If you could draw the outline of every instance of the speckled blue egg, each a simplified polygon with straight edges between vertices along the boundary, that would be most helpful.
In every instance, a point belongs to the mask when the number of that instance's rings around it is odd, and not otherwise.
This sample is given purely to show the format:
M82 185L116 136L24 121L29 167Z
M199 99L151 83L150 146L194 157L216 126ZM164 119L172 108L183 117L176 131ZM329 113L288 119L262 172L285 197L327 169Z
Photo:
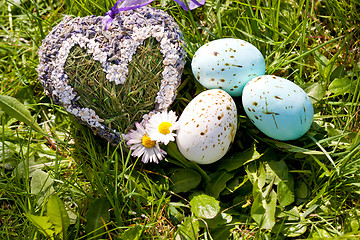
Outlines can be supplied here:
M271 75L263 75L255 78L248 82L244 88L242 98L243 106L247 115L257 128L265 134L270 137L281 141L294 140L304 135L309 129L312 123L314 112L312 102L304 90L292 82L283 78Z
M225 38L212 41L202 46L196 51L191 64L193 73L196 79L205 87L209 89L222 89L234 97L243 95L242 94L243 89L247 82L254 78L265 74L265 62L262 54L255 46L241 39Z

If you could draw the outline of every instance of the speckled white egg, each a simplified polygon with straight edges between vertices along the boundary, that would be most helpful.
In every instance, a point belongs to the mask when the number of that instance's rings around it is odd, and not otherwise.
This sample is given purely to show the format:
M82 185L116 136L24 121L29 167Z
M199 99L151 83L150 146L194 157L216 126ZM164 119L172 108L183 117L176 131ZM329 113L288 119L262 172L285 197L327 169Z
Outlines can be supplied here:
M257 128L270 137L279 140L285 141L290 140L294 140L304 135L309 129L312 123L314 112L312 102L304 90L294 83L286 79L271 75L264 75L253 79L247 83L243 91L242 100L245 111L247 115Z
M243 89L247 82L254 78L265 74L265 62L262 54L255 46L241 39L225 38L212 41L202 46L196 51L191 64L193 73L196 79L205 87L209 89L220 89L224 90L232 96L241 96Z
M179 119L180 127L177 133L176 142L180 152L189 160L202 164L210 164L222 158L226 153L234 140L237 128L237 109L234 101L231 96L224 91L217 89L203 91L197 96L187 105Z

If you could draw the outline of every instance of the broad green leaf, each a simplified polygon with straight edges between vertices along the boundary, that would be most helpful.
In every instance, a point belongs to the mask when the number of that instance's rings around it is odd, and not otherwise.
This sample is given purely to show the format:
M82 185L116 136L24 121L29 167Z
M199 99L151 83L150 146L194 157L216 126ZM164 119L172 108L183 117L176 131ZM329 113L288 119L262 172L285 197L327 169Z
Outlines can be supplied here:
M341 66L338 66L333 70L331 74L330 79L332 81L336 78L340 78L342 77L344 73L345 67L344 65L339 65Z
M277 186L277 195L279 203L281 206L285 206L289 205L294 202L295 197L294 194L294 181L293 177L290 173L285 161L281 160L282 161L269 161L268 163L269 169L268 167L268 172L272 172L275 176L275 182L274 182Z
M36 169L31 175L32 178L31 179L30 186L31 184L31 193L36 195L40 193L41 192L46 192L53 183L54 181L50 176L49 174L39 169Z
M221 192L221 195L228 195L233 193L236 191L243 196L248 195L246 194L251 193L252 189L252 184L249 180L248 176L246 175L242 176L238 176L234 177L227 182L227 185L225 190Z
M259 166L257 169L257 165L254 163L253 163L246 165L245 170L249 179L253 185L256 185L261 189L265 186L267 177L264 164L261 162L259 162Z
M219 213L220 209L219 201L218 201L213 197L209 196L205 194L200 194L193 197L190 202L191 209L192 213L194 213L196 217L200 218L211 219L215 217Z
M37 169L31 173L31 179L30 183L31 189L31 193L37 195L38 197L37 203L40 205L42 204L45 198L46 197L51 195L54 191L53 184L54 180L51 178L49 174L39 169Z
M168 207L169 215L172 221L176 222L177 223L182 222L180 221L184 220L184 215L183 211L179 211L176 205L172 204L175 202L170 202L169 204L168 202Z
M308 194L308 188L306 184L306 183L301 180L299 181L297 181L297 187L295 189L295 193L296 197L304 199L307 198Z
M216 198L218 198L220 194L220 192L224 190L226 186L227 181L229 181L232 177L233 179L234 174L230 173L229 173L226 171L218 171L220 172L216 172L210 181L211 182L208 182L206 186L205 193Z
M67 237L67 228L68 228L70 224L70 220L67 213L64 205L60 198L56 195L54 194L50 196L47 206L47 216L49 217L50 221L55 227L55 233L56 235L60 234L60 239L66 239Z
M284 225L284 223L278 223L274 226L272 230L274 233L278 233L282 234L287 237L296 237L300 236L306 232L307 228L306 224L300 223L295 223L291 222Z
M42 132L42 128L38 125L36 121L32 116L30 112L25 106L25 105L20 102L15 98L8 96L4 95L0 95L0 108L5 112L12 117L16 118L18 121L23 122L27 125L40 132Z
M316 82L309 85L308 83L307 85L304 89L305 92L307 93L311 100L313 104L319 101L325 97L326 93L325 89L324 88L320 83Z
M34 225L36 226L38 230L46 236L46 237L50 239L54 239L55 231L55 227L50 221L48 216L38 216L28 213L24 215L26 216L26 218Z
M121 235L120 239L127 240L136 240L140 239L141 235L143 231L143 227L138 225L136 225L134 226L129 228Z
M352 209L346 214L344 223L344 227L346 232L358 232L360 228L360 214L359 210L355 209Z
M261 153L260 155L256 150L256 148L254 144L252 147L243 152L237 152L231 155L230 157L222 159L223 160L219 161L219 167L220 169L224 169L228 171L232 171L239 168L244 165L248 163L261 157Z
M168 155L177 160L184 166L188 166L189 161L181 154L177 147L176 143L170 141L168 145L166 145L166 151Z
M282 230L281 232L286 236L289 237L296 237L300 236L306 232L307 228L306 224L301 223L298 223L294 224L290 224L289 226L285 226Z
M35 171L39 169L36 165L37 165L33 157L30 157L28 163L28 167L27 164L25 161L21 161L16 167L13 174L19 177L20 177L24 178L25 176L26 171L28 171L30 177L34 171Z
M310 238L319 239L330 239L334 237L330 232L325 229L319 228L321 227L314 226L314 228L310 236L312 237Z
M221 240L225 240L229 239L231 233L231 229L235 227L231 226L221 226L223 227L218 227L214 229L211 230L211 235L212 239Z
M256 183L253 188L253 195L254 201L251 208L251 215L254 220L259 224L261 228L268 229L272 229L272 228L275 224L275 213L276 209L277 195L275 191L274 190L270 190L270 192L267 196L263 196L263 194L260 189L256 187Z
M351 89L351 83L352 83L351 79L347 77L342 77L344 78L335 78L330 84L328 90L329 92L334 94L335 95L340 95L342 94L349 93Z
M277 191L278 201L281 206L287 206L294 202L295 198L294 193L294 184L292 179L292 181L288 180L290 181L280 181L278 185L277 186Z
M178 162L174 162L174 163L183 167L184 167L195 170L196 171L200 174L205 181L209 181L210 179L205 171L196 163L192 161L187 160L179 151L176 144L177 143L171 142L167 145L166 150L166 152L172 157L178 160Z
M325 79L326 79L328 72L327 70L326 72L326 67L327 67L329 63L329 59L328 59L318 51L316 51L314 55L315 59L319 74Z
M171 179L173 183L172 189L175 193L186 192L198 186L202 179L200 174L193 170L189 169L180 169L176 171L171 175Z
M306 222L304 216L300 213L298 208L295 205L293 208L287 211L286 210L280 211L282 212L276 216L284 219L280 221L274 226L275 227L271 230L274 232L283 234L288 237L297 237L303 234L304 234L307 229L307 227L305 223Z
M219 227L224 227L224 226L232 221L232 217L230 214L224 213L220 213L222 214L218 214L215 218L211 219L206 219L206 224L202 221L200 221L200 226L205 228L208 227L213 229Z
M87 222L85 229L86 234L90 234L93 236L99 235L104 232L105 232L104 223L106 224L110 219L110 215L109 210L111 206L110 202L105 198L99 198L101 199L97 199L91 203L85 215Z
M178 225L178 229L177 234L175 239L178 240L196 240L198 239L199 227L199 223L197 219L193 216L189 217L186 217L184 221L181 225Z
M6 141L2 142L1 140L0 143L0 162L6 162L4 161L12 157L16 152L14 149L15 148L13 143ZM1 132L0 135L1 137Z

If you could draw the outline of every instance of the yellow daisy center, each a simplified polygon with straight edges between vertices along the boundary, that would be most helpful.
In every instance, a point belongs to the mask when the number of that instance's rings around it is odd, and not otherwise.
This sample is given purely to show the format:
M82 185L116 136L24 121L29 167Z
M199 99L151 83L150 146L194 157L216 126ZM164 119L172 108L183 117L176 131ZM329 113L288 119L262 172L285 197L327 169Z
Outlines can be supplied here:
M170 132L169 128L173 125L169 122L163 122L159 125L158 129L160 133L165 135L170 133Z
M155 146L156 141L151 140L150 137L146 136L148 135L146 133L142 138L142 145L147 148L151 148Z

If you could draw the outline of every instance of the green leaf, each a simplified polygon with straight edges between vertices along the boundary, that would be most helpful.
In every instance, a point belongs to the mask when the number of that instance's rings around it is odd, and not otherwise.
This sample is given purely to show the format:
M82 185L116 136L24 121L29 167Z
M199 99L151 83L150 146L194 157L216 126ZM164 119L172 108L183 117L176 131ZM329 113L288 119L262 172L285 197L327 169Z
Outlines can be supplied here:
M219 227L224 227L224 226L232 221L232 216L229 214L222 212L222 213L217 215L215 218L211 219L206 219L206 226L203 222L203 221L200 222L200 226L205 225L203 226L204 228L208 227L213 229Z
M173 173L171 177L171 179L173 183L172 189L175 193L186 192L192 189L197 187L201 181L201 175L195 171L190 169L179 169Z
M89 207L85 215L87 222L85 229L86 234L91 234L91 236L94 236L99 235L105 232L104 222L105 223L107 223L110 219L110 215L109 210L111 206L110 202L105 198L99 198L92 202Z
M32 116L29 110L20 102L15 98L8 96L4 95L0 95L0 108L5 112L12 117L16 118L18 121L23 122L37 131L42 132L42 131L41 127L40 127Z
M251 208L251 215L254 220L259 224L261 228L268 229L272 229L272 228L275 224L275 213L276 209L277 195L275 191L270 189L269 188L270 192L268 195L263 193L257 186L257 184L255 184L253 188L253 195L254 201ZM263 192L266 193L267 191Z
M321 77L326 79L328 72L327 70L326 72L326 68L329 64L329 59L328 59L318 51L316 51L314 55L316 62L317 67L320 75L321 75Z
M281 180L277 186L277 192L279 204L282 206L287 206L294 202L295 198L294 193L294 185L293 181L286 182Z
M193 216L189 217L186 217L184 221L181 225L178 225L178 231L175 239L178 240L196 240L198 239L199 227L199 223L197 219Z
M335 78L331 83L329 86L328 90L329 92L334 94L335 95L339 95L343 94L348 93L350 92L352 80L347 77L342 77L344 78Z
M301 180L299 181L297 181L297 187L295 189L295 193L296 197L304 199L307 198L308 194L309 193L308 188L305 182Z
M244 165L254 160L259 159L262 155L257 152L254 144L252 147L243 152L237 152L231 155L231 156L220 161L219 167L220 169L224 169L228 171L232 171L239 168Z
M5 162L5 160L9 159L13 156L15 155L16 151L14 150L15 148L14 144L10 142L6 141L2 142L1 140L0 143L0 162ZM1 132L0 135L2 134Z
M60 234L60 239L66 239L67 237L67 228L68 228L70 224L70 220L67 213L64 205L60 198L56 195L54 194L50 196L47 206L47 216L49 217L50 221L55 227L55 233L56 235Z
M266 182L266 173L264 164L261 162L259 162L259 166L257 169L256 164L255 162L247 165L246 164L245 170L249 179L253 185L255 185L259 187L259 189L261 189L265 186Z
M304 90L308 95L310 97L311 101L313 104L319 101L325 97L326 93L325 89L324 88L320 83L316 82L309 85L308 83L307 85L304 89Z
M55 230L55 226L51 223L49 217L47 216L38 216L28 213L24 215L26 216L26 217L32 224L36 226L39 231L44 234L47 238L54 239Z
M206 193L207 194L216 198L218 198L220 194L220 192L224 190L226 186L227 181L229 181L232 177L233 179L234 174L226 172L227 171L218 171L220 172L216 172L210 181L210 182L207 183L205 191Z
M213 197L209 196L205 194L200 194L193 197L190 202L191 210L195 215L196 217L200 218L211 219L215 217L219 213L220 209L219 201L218 201Z
M281 206L285 206L289 205L294 202L295 197L294 194L294 181L293 177L290 173L285 161L281 160L282 161L269 161L268 164L269 168L268 171L272 171L274 173L275 177L275 183L277 186L277 195L279 203Z
M175 159L179 161L183 166L188 166L189 162L180 152L177 147L176 143L170 141L168 145L166 145L166 151L169 155L170 156Z
M49 174L39 169L36 169L31 175L32 178L30 183L31 185L31 193L36 195L40 193L41 192L46 192L53 183L54 181L50 176Z
M196 171L200 174L205 181L209 181L210 179L205 171L196 163L192 161L187 160L179 151L176 144L177 143L171 142L167 145L166 150L166 152L172 157L178 160L180 162L174 162L174 164L176 164L180 166L195 170Z
M211 233L212 239L221 240L225 240L229 239L231 233L231 229L235 227L231 226L221 226L223 227L218 227L212 230L211 229Z
M45 197L50 196L54 191L53 185L54 181L50 176L49 174L39 169L37 169L31 173L31 182L30 180L31 192L33 194L38 195L38 199L37 202L39 205L43 203Z
M120 239L127 240L136 240L140 239L141 236L143 231L143 227L138 225L136 225L134 226L129 228L121 235Z

